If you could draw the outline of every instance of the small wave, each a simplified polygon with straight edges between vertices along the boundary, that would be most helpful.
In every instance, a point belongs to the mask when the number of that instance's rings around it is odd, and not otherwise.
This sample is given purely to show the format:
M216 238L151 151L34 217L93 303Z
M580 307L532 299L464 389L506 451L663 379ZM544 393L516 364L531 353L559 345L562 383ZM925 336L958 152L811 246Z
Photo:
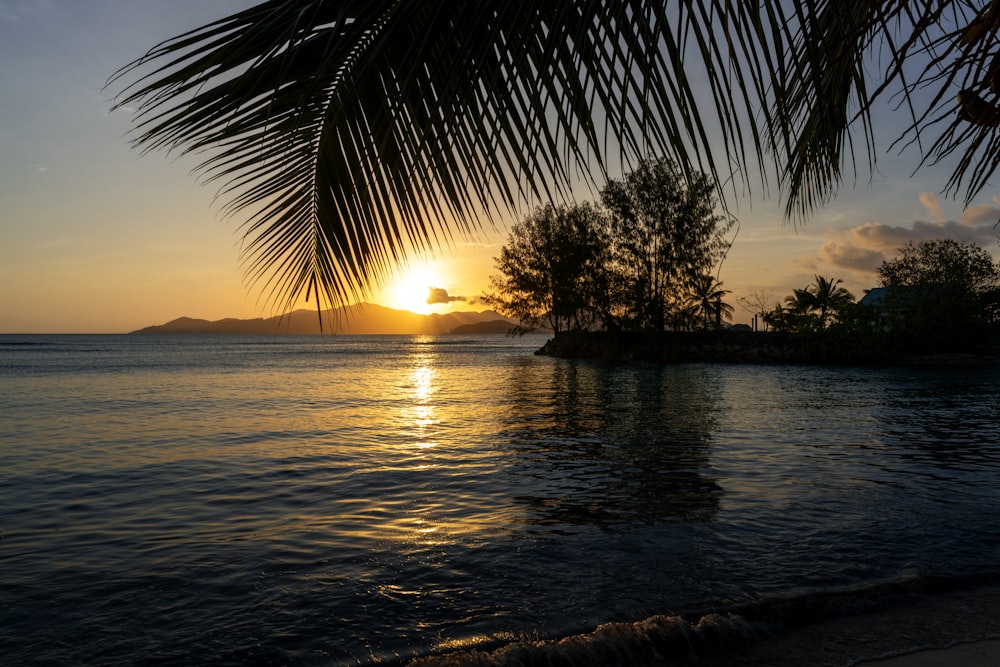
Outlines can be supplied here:
M692 623L679 616L654 616L635 622L618 622L603 624L592 632L549 641L518 641L490 652L465 651L416 659L408 664L412 667L523 667L547 665L571 665L575 667L625 665L634 666L663 664L673 660L687 660L693 657L735 648L761 639L766 630L738 615L708 614Z
M995 573L968 577L942 577L914 578L855 588L768 599L732 606L721 610L681 615L658 615L632 622L614 622L601 625L591 632L552 640L520 640L492 649L468 649L417 658L407 663L407 667L537 667L553 665L572 665L576 667L660 665L682 663L701 658L730 655L782 631L840 617L859 615L935 594L995 583L998 579Z

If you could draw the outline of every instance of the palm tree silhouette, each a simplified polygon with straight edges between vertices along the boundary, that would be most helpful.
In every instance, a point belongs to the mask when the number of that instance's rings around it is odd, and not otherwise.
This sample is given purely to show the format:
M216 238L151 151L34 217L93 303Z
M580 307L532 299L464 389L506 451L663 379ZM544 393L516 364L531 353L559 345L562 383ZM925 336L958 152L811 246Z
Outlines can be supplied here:
M692 298L702 319L702 323L705 329L713 328L713 321L729 320L734 312L733 306L722 301L723 297L731 292L722 287L722 282L717 281L713 275L705 274L696 279L691 287Z
M785 301L789 309L798 314L806 314L814 310L815 298L811 288L795 288L792 295L786 297Z
M847 289L839 286L843 281L839 279L828 279L819 275L815 275L815 282L810 288L812 300L812 305L811 309L819 311L821 323L825 326L831 313L839 311L845 306L855 302L855 297Z
M855 301L854 296L846 288L840 287L842 279L829 279L819 275L815 275L815 282L803 289L794 289L793 294L786 298L786 303L792 311L802 314L818 311L820 324L825 327L830 315Z
M961 0L927 3L851 0L707 0L584 2L577 0L518 1L384 0L353 2L266 0L260 4L163 42L112 76L118 107L137 107L134 143L143 148L199 153L205 180L218 183L226 212L242 216L248 274L276 304L288 307L304 294L335 305L363 297L406 255L473 234L527 203L569 198L578 181L606 177L610 165L628 165L649 154L669 156L689 175L706 171L720 184L758 186L766 190L772 173L787 196L786 214L801 218L836 194L843 166L867 151L870 168L879 153L871 121L875 102L895 98L906 115L900 140L923 150L922 163L960 153L946 191L965 190L967 204L1000 165L999 67L993 57L1000 3L988 3L980 10ZM873 53L887 59L884 71L873 79L864 71Z

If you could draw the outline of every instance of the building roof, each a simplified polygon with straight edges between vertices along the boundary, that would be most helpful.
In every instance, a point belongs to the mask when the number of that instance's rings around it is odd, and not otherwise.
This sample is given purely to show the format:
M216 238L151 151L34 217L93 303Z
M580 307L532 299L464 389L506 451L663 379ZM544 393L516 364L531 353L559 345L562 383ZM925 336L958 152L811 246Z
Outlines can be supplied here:
M860 299L859 304L877 306L882 305L883 301L887 298L890 292L890 289L885 287L876 287L867 291L865 295Z

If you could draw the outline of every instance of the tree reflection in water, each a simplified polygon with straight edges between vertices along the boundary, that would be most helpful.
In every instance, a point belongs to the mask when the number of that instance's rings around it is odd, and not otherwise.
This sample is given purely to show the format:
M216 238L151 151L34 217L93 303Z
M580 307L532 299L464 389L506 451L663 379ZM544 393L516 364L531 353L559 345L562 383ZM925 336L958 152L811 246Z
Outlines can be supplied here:
M697 366L611 366L598 363L557 360L552 365L548 391L524 384L539 375L536 367L530 375L514 368L507 384L510 389L507 413L500 420L508 425L501 435L501 446L510 447L511 463L507 471L515 501L524 506L524 514L516 520L538 530L568 533L587 525L611 531L625 531L632 524L708 521L717 513L722 490L712 474L710 445L719 393L717 382Z

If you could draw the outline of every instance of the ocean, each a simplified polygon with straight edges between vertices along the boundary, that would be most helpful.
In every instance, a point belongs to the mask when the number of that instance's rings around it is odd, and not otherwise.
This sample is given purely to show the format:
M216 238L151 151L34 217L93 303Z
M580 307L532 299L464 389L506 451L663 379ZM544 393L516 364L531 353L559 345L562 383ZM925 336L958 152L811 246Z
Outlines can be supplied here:
M572 637L611 621L636 622L654 616L765 606L772 601L842 599L898 583L993 578L1000 572L1000 367L873 368L702 364L653 365L535 357L543 336L273 336L0 335L0 655L10 665L256 664L341 665L400 662L456 649L490 649L515 640Z

